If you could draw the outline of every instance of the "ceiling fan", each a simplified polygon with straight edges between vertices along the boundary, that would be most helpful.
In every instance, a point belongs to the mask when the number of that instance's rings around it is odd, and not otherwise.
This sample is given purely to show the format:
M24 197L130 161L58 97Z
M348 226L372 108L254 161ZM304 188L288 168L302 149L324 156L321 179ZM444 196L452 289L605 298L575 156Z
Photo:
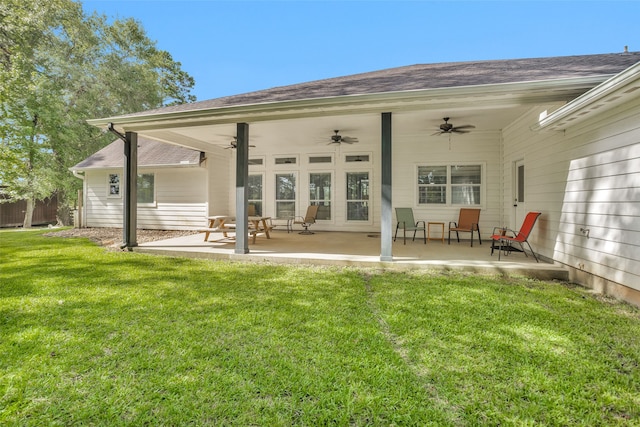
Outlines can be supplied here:
M358 139L354 137L343 136L339 134L339 130L334 130L334 135L331 136L331 140L328 144L338 144L343 143L350 144L357 143Z
M234 136L233 139L225 149L236 149L237 147L237 137ZM255 145L249 145L249 147L255 147Z
M449 117L443 117L444 123L439 126L439 129L440 130L431 135L436 135L456 133L467 133L470 131L466 129L472 129L476 127L472 125L463 125L455 127L450 123L448 123Z

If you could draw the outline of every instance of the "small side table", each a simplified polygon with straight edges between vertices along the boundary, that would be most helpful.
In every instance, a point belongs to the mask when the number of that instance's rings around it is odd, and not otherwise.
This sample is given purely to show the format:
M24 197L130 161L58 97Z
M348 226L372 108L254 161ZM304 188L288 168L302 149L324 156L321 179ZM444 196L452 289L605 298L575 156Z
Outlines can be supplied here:
M445 239L444 237L445 223L443 222L428 222L427 228L428 228L427 232L428 238L428 240L440 240L444 244ZM432 225L441 227L441 236L439 237L431 237L431 233L430 229Z

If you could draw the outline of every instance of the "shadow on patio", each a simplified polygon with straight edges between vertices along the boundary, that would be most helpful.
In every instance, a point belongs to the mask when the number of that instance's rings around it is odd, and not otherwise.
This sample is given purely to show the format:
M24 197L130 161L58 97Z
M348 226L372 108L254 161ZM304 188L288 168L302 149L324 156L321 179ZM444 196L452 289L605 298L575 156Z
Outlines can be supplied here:
M376 233L330 232L319 231L311 235L302 235L278 230L271 232L271 238L267 239L264 235L259 235L253 245L250 239L249 254L235 254L235 241L231 238L226 238L220 233L212 233L205 242L203 233L141 244L133 251L145 253L172 256L255 262L269 262L291 264L312 264L369 267L375 268L451 270L504 275L522 275L543 279L568 280L568 271L561 267L543 261L536 263L532 256L527 257L522 253L515 252L498 260L497 251L491 256L491 241L484 241L481 246L476 241L473 248L469 246L469 240L452 241L450 245L439 240L429 240L426 245L419 238L414 241L408 238L405 246L400 237L393 244L393 262L380 262L380 237Z

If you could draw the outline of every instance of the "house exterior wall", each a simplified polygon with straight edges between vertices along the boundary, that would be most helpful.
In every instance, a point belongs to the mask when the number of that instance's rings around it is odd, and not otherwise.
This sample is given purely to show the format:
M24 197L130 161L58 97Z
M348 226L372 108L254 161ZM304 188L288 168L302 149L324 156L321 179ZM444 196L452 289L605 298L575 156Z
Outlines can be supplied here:
M380 187L379 183L380 171L379 135L361 133L357 144L348 145L344 144L327 146L327 142L305 145L291 145L273 148L268 152L260 149L260 146L250 149L249 159L262 159L262 165L249 165L249 175L257 174L262 175L263 191L263 215L271 217L283 224L286 218L278 218L276 211L276 174L294 174L296 182L295 217L304 216L310 203L309 178L310 173L331 173L331 220L318 219L312 229L328 231L336 230L360 232L379 231L380 225ZM346 202L346 177L348 172L367 172L369 176L369 196L368 221L348 221ZM235 155L229 161L231 179L229 186L230 212L235 212ZM357 162L346 162L346 156L368 156L369 161ZM311 163L310 157L332 157L329 163ZM295 164L276 164L276 158L295 158Z
M512 187L513 162L524 158L526 179L526 210L543 212L530 238L534 250L544 256L570 267L572 280L600 291L640 302L640 154L640 100L633 101L561 132L545 131L532 132L529 127L535 124L539 113L548 108L539 107L504 130L505 147L504 152L503 177L505 184L504 217L513 224Z
M446 231L449 221L458 221L459 212L461 207L476 207L481 209L479 228L483 239L489 238L493 227L501 225L501 136L499 132L471 132L467 134L442 135L429 137L422 134L403 134L402 127L396 125L394 129L393 146L393 207L413 207L415 219L430 222L444 222ZM481 202L478 206L446 205L435 205L427 206L418 204L417 169L419 165L482 165L482 182ZM470 238L469 234L461 234L461 238ZM393 213L395 222L395 210Z
M184 230L201 228L206 224L207 208L206 192L207 186L207 172L205 168L198 167L180 168L139 168L138 174L153 173L155 178L155 204L139 204L137 212L137 228L146 229ZM84 224L88 227L122 227L123 202L124 186L122 185L119 197L108 196L109 190L108 180L109 174L119 174L123 176L122 169L106 170L88 170L85 175L84 188Z
M249 149L249 159L262 159L262 165L249 165L249 174L262 174L263 186L263 214L275 218L275 175L279 173L293 173L296 178L296 216L303 216L309 204L309 173L330 173L332 177L332 220L320 220L312 226L316 230L332 231L379 232L381 216L380 181L381 172L380 127L358 130L358 143L352 144L296 144L290 141L281 147L270 145L269 151L262 150L262 144L256 143L256 147ZM457 221L461 205L418 205L417 169L419 165L459 165L466 164L482 166L482 183L480 228L483 238L489 238L493 227L501 224L501 132L472 132L468 134L453 134L450 142L448 135L431 136L431 130L420 133L412 133L406 130L415 127L404 122L408 119L399 114L393 117L393 154L392 165L393 207L413 207L416 219L442 222ZM370 184L369 221L347 221L346 178L348 172L368 172ZM235 155L229 158L229 211L215 210L209 213L235 215ZM332 156L331 163L310 163L309 158L315 156ZM346 156L368 156L369 162L346 162ZM275 159L281 157L294 157L296 164L275 164ZM224 152L235 153L232 149ZM461 238L470 238L462 234Z

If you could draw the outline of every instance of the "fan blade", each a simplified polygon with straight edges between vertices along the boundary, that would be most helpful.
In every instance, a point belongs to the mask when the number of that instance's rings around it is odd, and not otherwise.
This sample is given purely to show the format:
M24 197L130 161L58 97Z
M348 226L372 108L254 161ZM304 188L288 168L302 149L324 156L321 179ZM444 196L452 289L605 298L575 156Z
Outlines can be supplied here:
M358 139L354 137L342 137L341 142L343 142L349 144L357 143L358 141Z
M436 132L432 134L431 135L431 136L440 135L446 132L439 131L437 132Z
M462 126L457 126L453 128L455 129L473 129L476 127L472 125L460 125Z
M230 145L225 147L225 149L236 149L237 147L237 145L230 144ZM254 148L256 146L254 145L249 145L250 148Z
M455 133L459 133L463 134L464 133L469 133L470 131L463 130L459 130L459 128L455 128L450 131L450 132Z

